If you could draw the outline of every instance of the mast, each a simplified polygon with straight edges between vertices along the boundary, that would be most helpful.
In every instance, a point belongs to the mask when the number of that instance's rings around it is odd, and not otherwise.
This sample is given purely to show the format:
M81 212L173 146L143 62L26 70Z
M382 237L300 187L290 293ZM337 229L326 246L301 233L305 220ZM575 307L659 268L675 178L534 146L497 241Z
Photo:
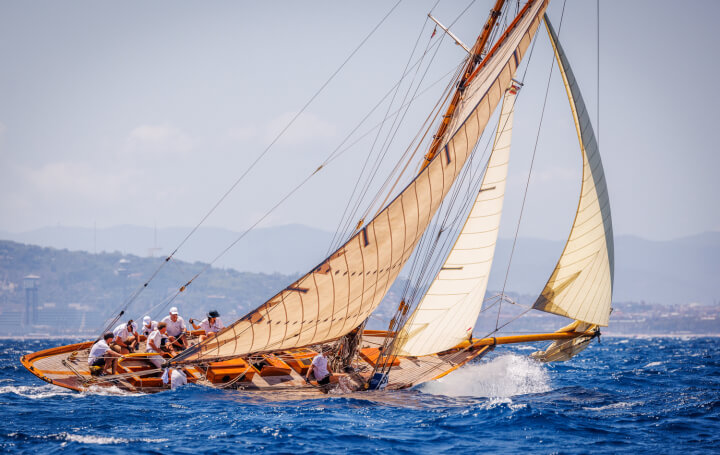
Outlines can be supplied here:
M421 171L432 161L441 145L442 139L448 128L451 120L460 101L467 81L477 66L482 60L482 53L489 39L492 30L496 24L504 4L506 0L497 0L494 6L491 10L485 25L474 46L470 51L470 55L462 77L459 82L458 87L451 101L435 136L428 152L425 156L422 164L420 170Z

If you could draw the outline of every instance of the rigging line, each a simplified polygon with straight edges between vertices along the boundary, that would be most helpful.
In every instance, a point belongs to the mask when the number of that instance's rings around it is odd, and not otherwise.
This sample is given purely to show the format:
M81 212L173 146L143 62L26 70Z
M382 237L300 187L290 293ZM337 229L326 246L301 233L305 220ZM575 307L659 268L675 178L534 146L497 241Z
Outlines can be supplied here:
M463 65L461 64L456 69L456 73L444 91L445 97L438 100L431 112L426 118L421 128L411 142L405 152L392 171L386 180L377 196L370 206L376 205L377 197L381 194L386 194L385 199L378 206L375 217L387 203L403 176L410 167L414 158L417 154L430 131L430 127L437 119L441 112L441 108L447 101L452 93L449 89L459 78ZM387 190L384 189L396 173L398 176L392 186ZM401 162L405 163L403 167L399 170ZM410 156L406 158L410 149L412 149ZM413 149L412 144L418 143Z
M384 149L381 159L376 162L375 172L376 172L394 140L407 113L411 105L407 104L405 111L401 117L397 117L391 126L382 148ZM373 206L375 206L381 194L385 193L385 189L393 177L391 173L371 203L370 203L363 216L364 219L371 211ZM419 89L421 83L425 78L430 68L430 66L437 56L441 45L438 45L419 82L411 99L415 99L415 95ZM462 69L469 58L463 58L457 68L456 80L459 80ZM472 0L467 6L455 19L450 25L451 26L455 24L459 18L463 16L470 7L474 4L475 0ZM420 68L418 67L405 95L404 102L411 90ZM429 51L430 47L431 36L428 41L425 54ZM384 202L389 199L391 190L386 196ZM402 176L401 173L397 179L394 187ZM382 208L383 204L377 209L378 213ZM366 193L369 187L369 181L365 191ZM436 116L440 114L440 110L438 109ZM445 35L439 41L441 44ZM394 126L396 130L391 133ZM447 96L449 99L450 92ZM407 169L407 164L404 169ZM427 128L429 132L430 127Z
M360 125L347 136L345 141L339 146L325 159L320 166L288 193L259 219L236 239L216 257L199 272L194 275L190 280L175 293L165 305L171 303L190 284L236 244L243 238L268 216L273 212L286 200L315 175L327 165L331 163L341 155L351 148L357 141L351 144L344 149L340 149L343 143L358 129ZM447 76L448 72L439 79L430 85L418 95L418 97L422 95ZM358 139L358 141L379 126L377 125ZM397 109L392 115L397 115L401 109ZM372 113L371 111L366 118Z
M381 159L376 165L376 170L378 169L382 160L387 153L409 109L409 104L397 125L395 132L391 135L389 131L383 147L385 150ZM380 192L377 193L376 196L368 207L363 217L367 216L370 212L372 208L377 202L381 194L385 191L384 189L392 177L388 177ZM440 46L437 47L432 57L423 74L421 81L424 80L429 70L430 66L437 56ZM472 0L450 25L451 26L455 24L459 20L476 1ZM464 58L459 64L457 78L459 79L462 69L469 58ZM412 87L412 81L405 96L409 93ZM415 90L415 94L419 90L420 84L419 82ZM388 192L385 201L391 196ZM440 41L441 41L445 38L444 34ZM436 116L440 114L439 109ZM415 74L420 71L419 70L419 67ZM382 204L378 210L381 210ZM400 179L402 174L397 178ZM433 39L431 36L429 40Z
M504 295L515 249L524 210L530 181L539 140L543 120L548 97L550 85L555 64L555 57L553 54L550 72L548 78L544 100L532 155L523 197L519 216L511 249L510 255L501 293ZM559 39L561 31L566 3L564 0L557 35ZM498 326L502 304L498 308L498 314L496 322L496 330Z
M183 240L173 252L171 256L186 242L217 208L267 153L274 145L295 122L336 76L385 21L403 0L398 0L379 22L342 63L302 107L255 160L251 164L245 171L233 184L220 199Z
M402 115L394 118L398 121L391 126L391 130L397 124L394 132L389 131L384 144L383 145L384 150L379 160L376 161L374 170L373 171L373 176L376 175L382 162L385 158L410 108L410 103L407 103L406 107ZM381 188L368 206L363 215L363 218L369 215L373 208L379 200L381 194L385 193L386 188L392 179L392 173L386 180ZM438 45L420 80L411 100L415 99L421 83L425 78L429 70L430 66L435 59L440 48ZM370 188L370 181L363 192L363 198ZM403 101L406 99L412 87L410 86ZM389 200L390 194L386 194L385 201ZM412 144L406 150L406 155ZM383 208L380 205L378 212ZM402 173L398 178L399 180L402 176Z
M388 118L388 113L391 108L399 90L402 82L409 73L409 65L421 39L422 35L425 31L425 27L429 19L426 17L419 33L412 51L409 57L400 79L394 87L394 91L392 99L388 104L387 111L379 129L367 155L364 163L350 197L348 201L352 201L355 195L363 175L368 164L376 143L380 135L385 122ZM428 50L427 46L421 57L419 58L417 63L413 66L419 68ZM339 233L341 229L340 227L350 204L348 204L345 211L340 219L340 225L335 233ZM335 238L332 239L331 245L335 242ZM349 220L352 220L353 215L349 216ZM358 204L360 201L359 197Z
M402 81L402 79L392 86L381 99L365 116L358 124L345 138L336 148L327 160L327 165L342 155L371 133L376 129L382 127L386 119L382 120L360 136L354 141L344 148L340 149L350 138L380 106L385 100ZM454 71L450 70L434 82L429 85L418 94L418 97L423 95ZM352 205L349 203L341 217L341 221L330 244L334 245L340 232L346 230L342 228L342 221L347 213L347 209ZM398 115L404 106L401 106L392 113L392 116ZM352 191L354 192L359 184L359 180L362 174L362 172L356 183L356 188ZM421 62L419 60L410 68L412 69Z
M199 276L206 271L218 260L249 233L270 215L275 210L303 186L308 181L324 167L322 165L310 174L277 202L274 206L267 211L239 236L227 247L223 250L213 259L207 264L180 289L182 290L188 286Z
M431 123L435 121L440 112L440 108L445 101L449 98L451 88L456 80L459 67L446 73L442 77L432 84L432 87L453 72L457 72L456 73L442 92L446 94L440 97L416 135L411 141L403 154L398 161L396 165L390 173L383 187L387 187L387 183L391 180L393 175L397 174L401 164L406 163L400 171L399 179L409 167L413 159L417 154L430 129ZM352 235L356 230L352 223L354 219L362 201L358 200L354 206L352 215L347 218L342 232L347 232L348 235ZM410 102L427 92L430 86L422 91L414 98ZM393 115L398 115L404 106L402 106L395 111ZM388 192L392 192L396 186L395 184ZM413 143L417 144L413 149ZM352 226L353 230L349 231ZM387 201L387 197L383 204Z
M276 136L271 142L236 181L231 186L187 235L150 277L139 289L135 291L122 307L121 313L113 321L110 325L114 324L122 315L127 308L140 294L157 275L164 266L199 228L257 164L293 124L297 119L319 95L377 30L397 7L403 0L398 0L379 22L351 53L335 71L305 104L300 110Z
M325 163L330 164L360 142L377 128L381 127L385 120L383 120L372 127L347 146L341 150L339 145ZM331 247L328 251L327 254L339 247L339 241L343 239L336 236L347 230L353 217L349 217L347 222L344 227L339 227L331 243ZM450 70L420 92L417 97L422 96L436 85L443 80L455 70ZM350 136L360 128L359 124L348 136L343 143L345 143ZM393 116L399 114L403 105L392 113ZM341 219L345 219L346 211L353 204L349 204L346 208ZM373 109L373 111L382 103L382 99ZM373 113L370 111L363 121ZM417 150L417 148L413 153L413 157ZM385 97L389 96L389 91ZM430 115L426 121L429 120Z
M423 263L419 267L418 276L413 279L414 270L403 292L403 299L410 307L422 288L421 284L426 278L430 271L436 268L429 266L433 261L437 262L448 254L433 255L439 244L440 235L449 226L447 222L452 211L465 185L465 181L468 175L473 175L473 162L476 158L476 151L479 145L479 141L473 146L468 165L462 170L462 175L454 190L449 202L443 204L446 208L444 218L432 235L428 235L425 239L432 239L432 243L424 254L422 261L418 255L413 262L413 268L418 264ZM399 308L391 322L390 331L397 333L416 312L403 311ZM474 198L476 191L467 191L458 210L464 212ZM388 335L383 342L384 348L389 348L388 352L393 352L397 336ZM439 247L439 251L447 251L452 240L452 236L446 236ZM450 224L455 230L461 217L456 215ZM478 160L482 163L489 147L490 139L488 139L482 157ZM393 357L388 357L381 368L381 372L387 367L387 361ZM468 181L468 187L474 188L472 176ZM417 283L412 288L408 296L408 292L411 283ZM483 173L487 170L487 162L482 171L476 171Z
M450 227L453 231L456 230L462 215L467 212L468 208L476 198L479 188L482 184L482 180L473 174L469 180L470 184L467 192L453 220L448 223L453 208L457 197L462 188L466 175L464 171L454 192L450 199L449 205L443 204L445 211L445 217L440 225L439 234L437 226L431 237L434 238ZM484 160L491 143L494 145L495 134L488 134L483 153L479 160L481 164ZM479 144L479 140L472 151L468 165L469 172L472 173L472 168L473 162L476 158L476 150ZM447 236L443 244L440 248L440 251L445 251L445 255L438 255L445 257L447 256L448 245L454 236ZM500 129L500 115L492 131L500 130L504 130L510 117L508 116ZM489 158L482 170L479 167L475 172L482 175L486 172L489 162ZM421 272L422 276L418 277L414 282L419 286L424 279L424 273ZM419 290L416 288L413 294L412 299ZM422 267L429 267L429 261L428 263ZM518 98L513 101L513 110L514 105ZM439 261L440 257L434 260ZM430 257L428 261L433 260Z
M345 216L345 211L341 218L341 226L345 226L343 228L339 228L337 232L344 232L348 230L356 216L357 211L360 206L362 202L362 199L367 192L367 187L363 192L363 196L359 197L356 203L351 216L347 219L345 223L342 222ZM450 26L454 25L472 5L475 0L472 0L468 5L452 22ZM439 44L443 42L444 34L443 37L430 47L426 49L425 55L433 46L437 46L439 50ZM360 181L362 176L362 171L356 183L356 188ZM366 185L369 186L371 178L367 181ZM371 212L370 211L371 207L367 208L367 213ZM346 209L350 206L354 204L349 204ZM353 191L353 196L355 193L355 188ZM365 167L364 165L363 170L364 172ZM418 37L419 42L420 37ZM335 239L333 239L334 244ZM369 161L369 155L368 158Z

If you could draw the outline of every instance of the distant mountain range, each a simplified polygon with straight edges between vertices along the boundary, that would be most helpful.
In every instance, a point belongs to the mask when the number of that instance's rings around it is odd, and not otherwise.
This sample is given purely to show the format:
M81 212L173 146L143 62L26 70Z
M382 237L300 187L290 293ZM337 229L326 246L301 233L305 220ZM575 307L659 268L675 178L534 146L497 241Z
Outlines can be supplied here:
M632 236L616 236L615 241L615 280L614 301L645 301L651 303L678 304L696 302L710 304L720 300L720 282L717 278L720 267L720 232L708 232L703 234L667 241L652 241ZM332 233L301 225L287 225L253 230L214 265L241 271L294 275L306 271L323 260L329 249ZM121 226L100 229L67 227L48 227L21 233L0 232L0 239L73 251L102 252L119 252L143 257L167 255L188 234L190 228L167 228L157 229L133 226ZM520 237L517 242L505 289L520 294L535 295L541 290L562 250L563 242ZM207 262L238 238L239 233L219 228L200 228L177 254L177 258L189 262ZM495 262L488 289L502 289L513 239L499 239Z

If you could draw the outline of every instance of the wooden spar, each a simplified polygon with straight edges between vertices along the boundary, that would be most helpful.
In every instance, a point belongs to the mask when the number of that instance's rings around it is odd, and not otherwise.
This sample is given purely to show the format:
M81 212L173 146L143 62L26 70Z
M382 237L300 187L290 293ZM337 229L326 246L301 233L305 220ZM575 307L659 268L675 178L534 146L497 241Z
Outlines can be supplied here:
M481 346L509 344L524 343L542 341L550 341L570 339L586 336L587 337L593 337L597 335L596 331L576 332L573 331L569 332L558 332L535 334L495 337L491 337L479 339L473 339L471 342L467 341L457 346L456 348L463 348Z
M442 139L446 131L452 117L462 97L462 89L473 72L481 60L483 50L487 44L492 30L496 24L505 0L497 0L493 8L490 12L488 19L482 32L471 50L465 70L453 97L451 101L435 136L428 152L425 156L419 172L420 172L430 163L437 153Z
M542 341L551 341L571 339L582 337L595 337L600 333L594 331L578 332L570 332L559 332L497 337L491 337L466 341L451 349L451 350L464 349L476 349L480 355L484 355L488 349L492 349L495 345L535 342ZM453 367L432 378L432 380L438 379L465 365L476 356L468 356L465 360L457 364ZM444 353L437 353L440 355Z

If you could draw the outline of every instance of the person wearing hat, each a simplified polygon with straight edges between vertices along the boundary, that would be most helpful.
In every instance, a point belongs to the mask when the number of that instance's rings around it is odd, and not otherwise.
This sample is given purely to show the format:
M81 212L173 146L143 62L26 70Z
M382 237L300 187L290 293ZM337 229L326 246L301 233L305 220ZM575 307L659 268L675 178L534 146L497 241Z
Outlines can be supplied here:
M140 340L137 325L132 319L127 322L119 325L113 330L114 340L110 347L115 351L121 354L127 354L132 352L138 348Z
M318 385L322 386L331 383L332 375L328 367L328 361L326 355L332 348L326 345L321 350L321 352L314 357L305 377L306 382L310 382L310 376L312 373L316 380Z
M192 319L190 321L192 325L195 330L205 330L205 335L200 335L200 342L207 338L213 336L218 332L225 327L220 318L219 311L213 310L207 313L207 318L202 321L198 327Z
M167 327L167 334L172 345L179 350L183 350L187 347L186 332L187 329L183 318L179 315L177 307L171 307L168 315L160 321L165 323Z
M150 316L146 315L143 319L143 327L140 329L141 339L144 335L145 339L157 328L157 321L153 321Z

